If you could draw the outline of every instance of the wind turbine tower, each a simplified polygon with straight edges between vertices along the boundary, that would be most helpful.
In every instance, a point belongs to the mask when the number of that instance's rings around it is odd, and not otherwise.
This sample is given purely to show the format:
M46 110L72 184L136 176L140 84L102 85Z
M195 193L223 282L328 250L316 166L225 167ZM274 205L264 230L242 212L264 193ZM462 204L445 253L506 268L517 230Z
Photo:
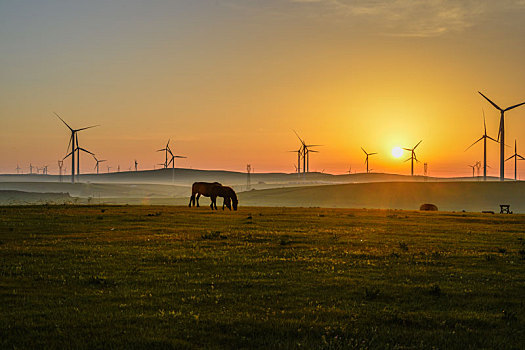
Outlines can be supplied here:
M503 109L497 105L482 93L478 91L478 93L488 101L493 106L500 111L500 121L499 128L498 139L500 143L500 181L504 181L504 174L505 152L505 138L504 115L505 112L525 104L525 102L517 104L507 108Z

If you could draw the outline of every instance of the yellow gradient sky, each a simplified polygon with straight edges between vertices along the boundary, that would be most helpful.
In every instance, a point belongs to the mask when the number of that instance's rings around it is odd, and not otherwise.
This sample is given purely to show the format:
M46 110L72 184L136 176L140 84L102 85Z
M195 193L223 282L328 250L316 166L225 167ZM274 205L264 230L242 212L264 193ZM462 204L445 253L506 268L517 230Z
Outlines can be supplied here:
M467 176L472 173L468 165L482 159L482 144L464 153L464 149L483 134L482 107L486 115L489 135L496 137L500 114L476 93L480 89L502 107L525 102L525 1L448 1L444 0L416 1L273 0L265 1L149 1L109 1L0 1L0 173L13 173L17 163L27 172L30 162L35 166L49 165L50 173L57 173L57 160L65 154L69 132L52 113L57 112L75 128L101 123L101 127L80 133L80 144L116 169L127 170L137 158L140 169L151 169L164 158L156 151L171 137L173 151L189 158L180 160L177 165L184 168L243 170L249 162L256 172L293 172L297 157L288 151L299 147L293 128L309 143L323 144L311 158L310 170L337 173L365 171L362 149L380 153L369 160L374 171L410 174L410 164L391 156L393 146L411 147L423 138L418 150L417 174L422 174L422 162L428 162L430 176ZM518 152L525 155L525 106L507 113L506 143L512 145L518 139ZM498 175L499 148L494 144L489 146L490 175ZM93 171L94 161L84 156L81 161L82 172ZM506 176L513 176L513 163L507 162ZM525 161L521 165L521 177L525 179Z

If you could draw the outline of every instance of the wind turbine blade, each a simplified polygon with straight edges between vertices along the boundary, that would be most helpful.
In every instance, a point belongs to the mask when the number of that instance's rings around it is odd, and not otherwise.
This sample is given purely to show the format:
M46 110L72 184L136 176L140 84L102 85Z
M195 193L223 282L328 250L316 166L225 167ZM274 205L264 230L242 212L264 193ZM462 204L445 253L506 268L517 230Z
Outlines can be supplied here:
M70 156L72 155L73 151L72 151L66 155L62 160L64 160Z
M54 114L68 127L73 133L73 129L59 116L55 111Z
M87 153L89 153L89 154L93 155L95 154L83 148L79 147L78 149Z
M292 129L300 141L303 145L304 147L305 143L300 137L296 131Z
M493 102L487 97L485 95L478 91L478 93L482 96L489 102L497 109L501 111L503 110L497 105Z
M99 160L99 163L107 161L108 160Z
M487 135L486 130L486 121L483 107L482 109L483 115L484 129L484 133L485 137Z
M403 148L402 149L407 151L412 152L413 149Z
M368 157L368 153L364 150L365 149L361 147L362 150Z
M519 155L517 155L520 159L518 160L525 160L525 158L523 156Z
M66 152L68 152L70 148L72 141L72 137L70 137L68 145Z
M491 137L487 135L486 137L491 140L495 142L500 142Z
M410 161L412 158L409 158L404 161L405 162Z
M468 147L464 150L467 151L469 149L484 138L484 136L483 136L480 138Z
M505 111L507 111L515 108L525 104L525 102L509 107L504 110Z
M369 156L378 154L379 153L376 152L368 154Z
M188 158L185 156L180 156L179 157L178 155L173 157L177 158Z
M160 149L158 150L157 151L157 152L166 151L166 149Z
M80 131L96 127L101 126L99 125L95 125L87 127L86 127L74 130L76 131Z
M318 147L323 146L325 145L306 145L306 147Z
M416 145L416 146L413 147L413 150L415 150L422 141L421 139Z
M505 162L515 157L516 155L515 154L511 156L505 160Z

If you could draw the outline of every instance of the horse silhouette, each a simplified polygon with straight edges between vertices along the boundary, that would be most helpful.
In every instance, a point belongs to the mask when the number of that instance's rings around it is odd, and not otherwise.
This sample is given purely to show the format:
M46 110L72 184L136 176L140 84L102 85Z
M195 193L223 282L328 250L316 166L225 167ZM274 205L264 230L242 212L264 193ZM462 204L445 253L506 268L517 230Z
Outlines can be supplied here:
M233 204L233 209L237 211L238 200L236 195L233 189L227 186L223 186L218 182L209 183L205 182L195 182L192 186L192 194L190 198L189 207L193 205L199 207L199 199L201 195L203 196L210 197L211 201L210 207L213 209L217 209L216 200L217 197L223 197L223 211L225 206L231 210Z
M223 205L222 209L224 210L225 205L229 209L237 210L238 203L238 199L235 192L232 188L227 186L219 185L212 187L210 197L212 202L210 206L213 209L217 210L216 201L216 197L223 197Z
M199 207L199 199L201 195L208 197L212 196L211 195L212 188L215 186L220 186L222 185L218 182L209 183L207 182L195 182L192 186L192 194L190 198L190 200L189 207L194 206L195 206Z

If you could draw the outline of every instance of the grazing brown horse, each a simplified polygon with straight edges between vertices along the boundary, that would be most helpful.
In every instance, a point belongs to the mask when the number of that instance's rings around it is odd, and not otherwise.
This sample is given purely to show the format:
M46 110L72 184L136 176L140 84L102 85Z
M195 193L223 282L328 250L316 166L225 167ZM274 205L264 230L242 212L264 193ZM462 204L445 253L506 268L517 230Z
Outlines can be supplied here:
M192 186L192 194L190 198L189 207L194 206L200 207L199 206L199 199L201 195L208 197L212 196L211 195L212 189L215 186L220 186L222 185L218 182L209 183L205 182L195 182Z
M217 186L212 187L210 197L212 202L210 206L213 209L217 210L216 201L216 197L223 197L223 211L225 206L231 210L233 205L233 210L237 210L238 203L238 199L234 190L230 187L219 185L215 185Z

